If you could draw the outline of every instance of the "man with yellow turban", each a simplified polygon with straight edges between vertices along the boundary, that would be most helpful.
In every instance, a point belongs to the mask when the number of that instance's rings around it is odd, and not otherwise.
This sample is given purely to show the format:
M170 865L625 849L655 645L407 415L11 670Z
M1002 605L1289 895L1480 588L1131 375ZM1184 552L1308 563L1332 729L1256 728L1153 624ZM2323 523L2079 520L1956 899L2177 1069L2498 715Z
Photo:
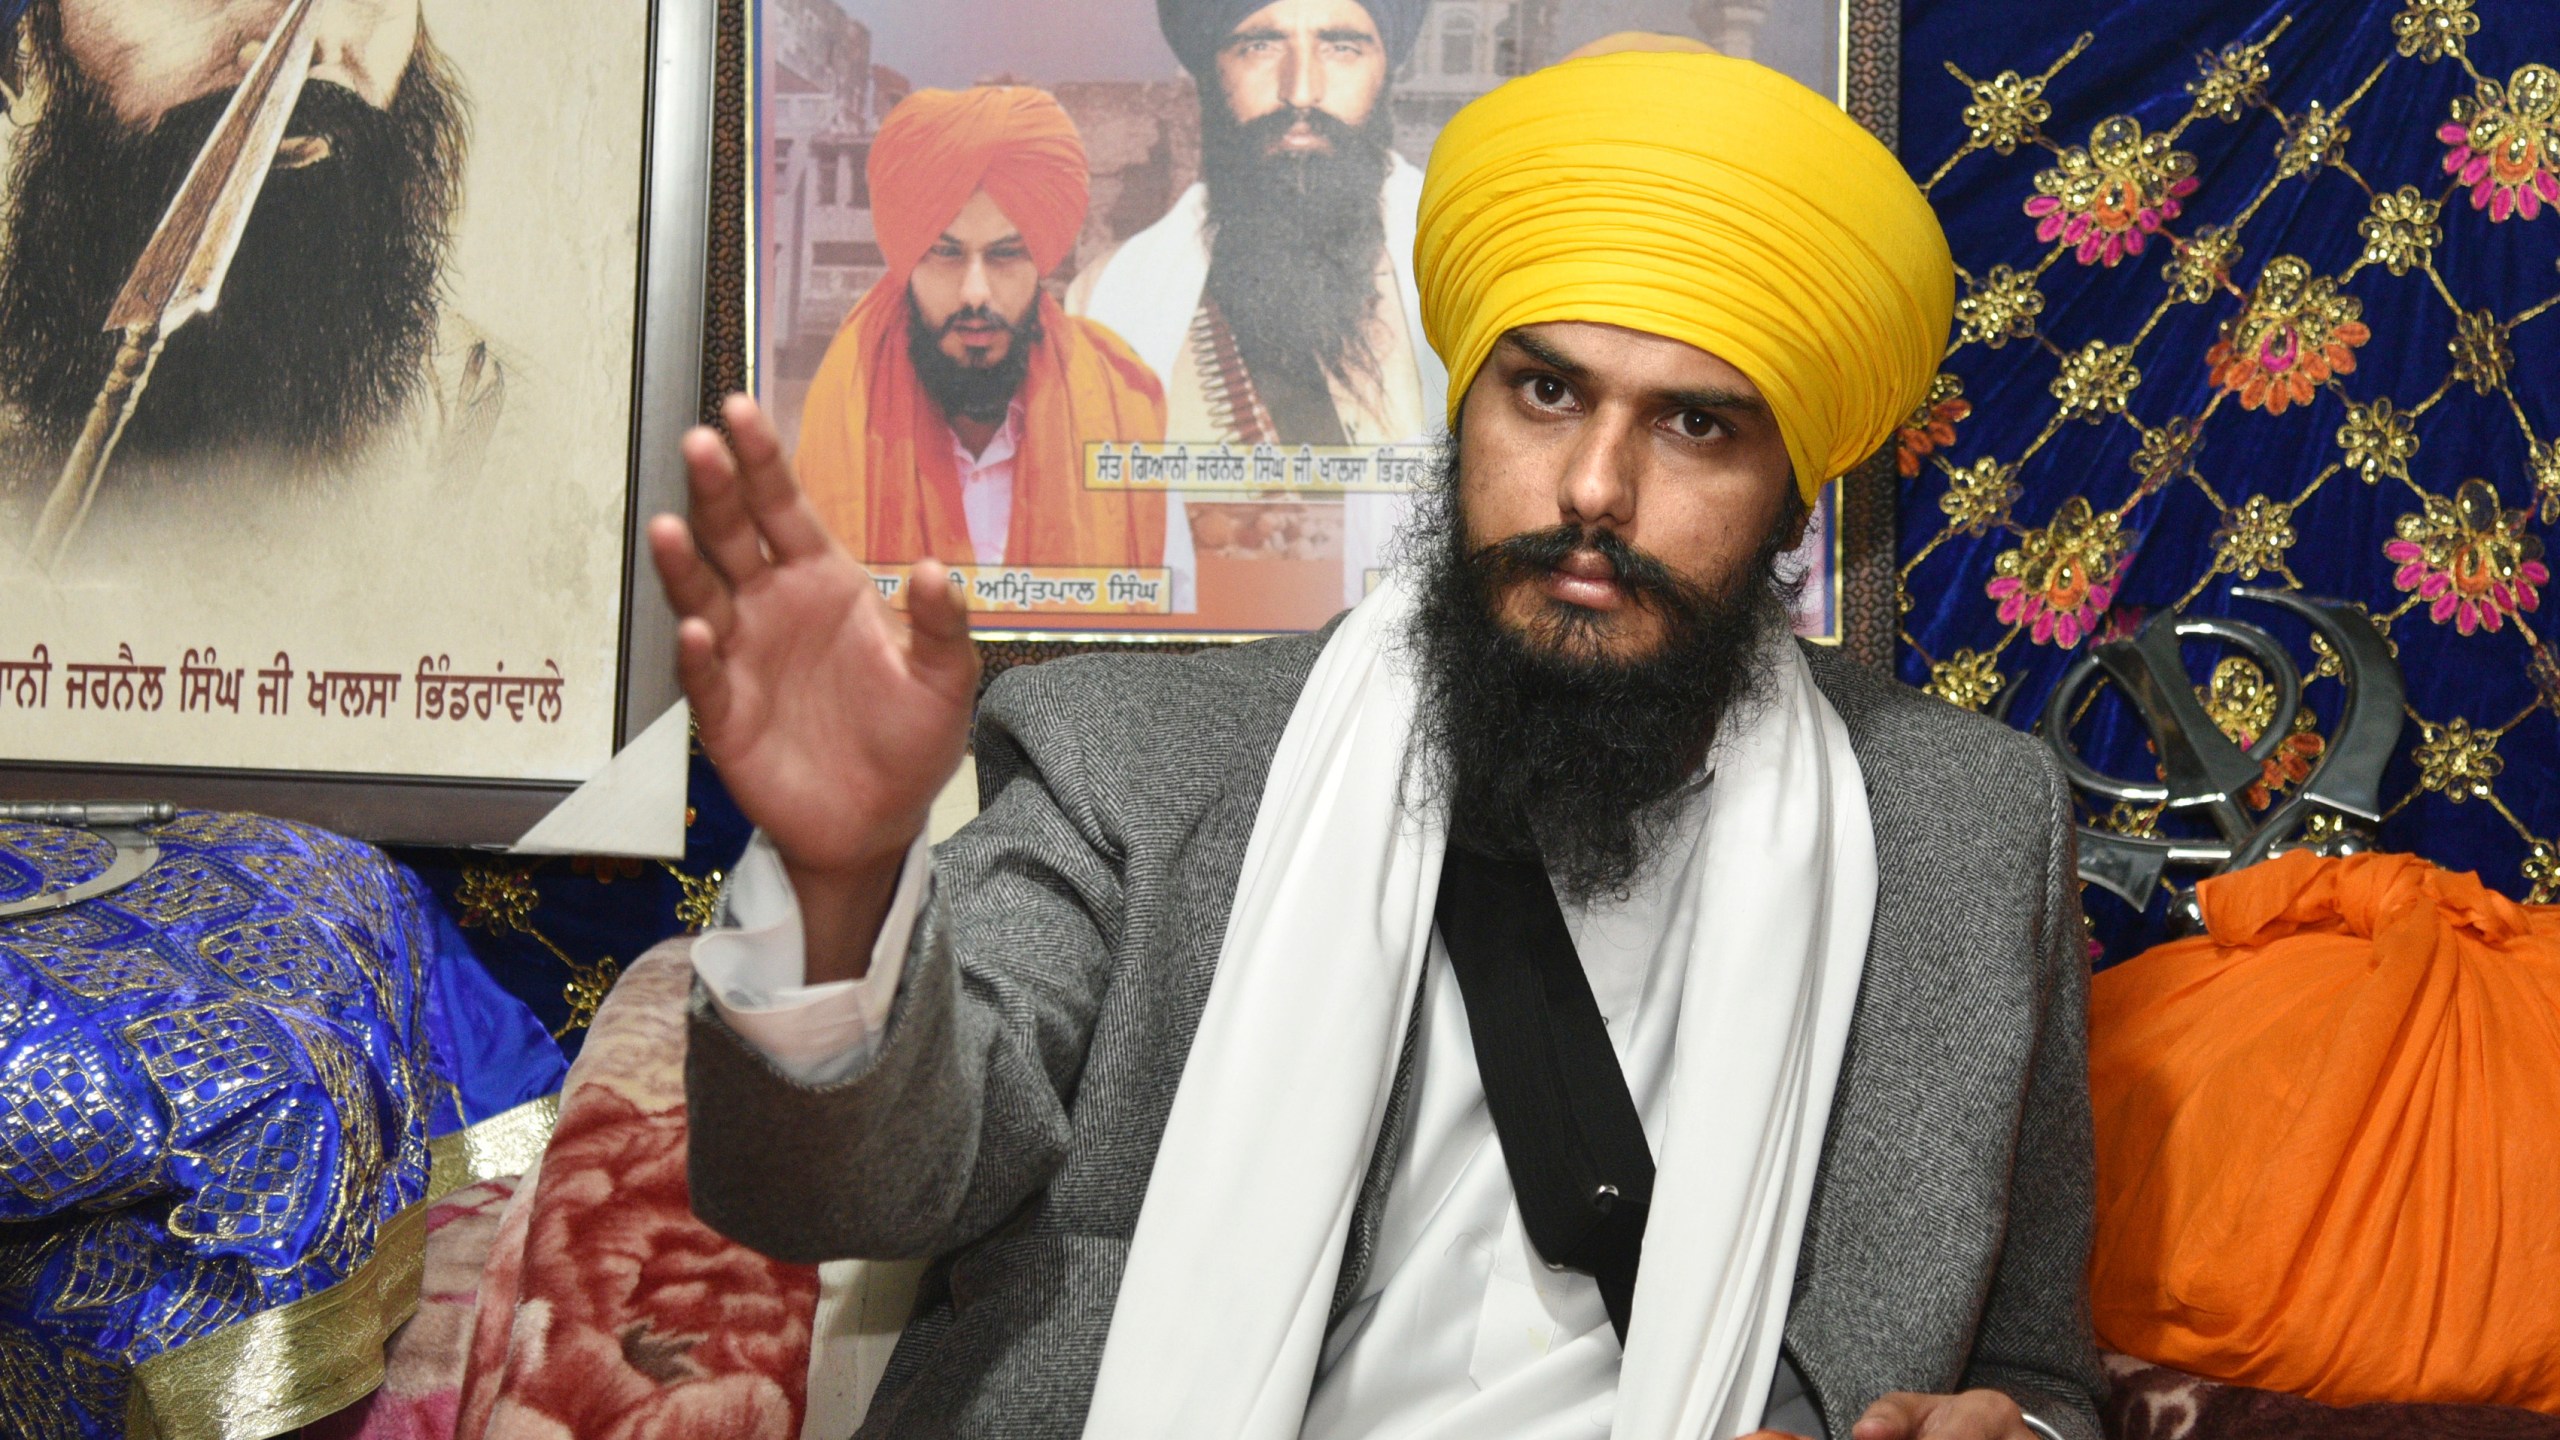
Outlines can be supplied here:
M1086 155L1071 119L1051 96L1029 87L987 86L960 92L919 90L892 111L875 138L867 165L874 221L887 272L856 306L824 359L807 400L799 460L809 499L825 529L859 561L896 568L929 556L950 564L1151 567L1162 565L1166 526L1161 496L1085 488L1084 443L1163 438L1163 388L1120 338L1096 322L1069 318L1039 282L1071 253L1089 203Z
M737 449L694 436L695 523L662 516L653 533L705 748L761 834L735 874L728 925L701 940L689 1065L695 1208L715 1227L785 1259L931 1257L864 1436L1726 1439L1762 1428L1848 1440L2096 1440L2100 1384L2085 1309L2091 1182L2082 953L2064 787L2034 742L1789 637L1783 556L1820 488L1878 449L1925 393L1952 318L1952 264L1932 212L1890 153L1821 96L1750 62L1622 44L1509 83L1458 114L1431 159L1415 260L1424 322L1454 381L1442 475L1400 570L1324 633L1184 657L1092 657L1008 672L976 710L980 817L936 849L920 836L936 790L959 762L979 670L961 612L927 575L900 623L822 535L750 405L732 407Z

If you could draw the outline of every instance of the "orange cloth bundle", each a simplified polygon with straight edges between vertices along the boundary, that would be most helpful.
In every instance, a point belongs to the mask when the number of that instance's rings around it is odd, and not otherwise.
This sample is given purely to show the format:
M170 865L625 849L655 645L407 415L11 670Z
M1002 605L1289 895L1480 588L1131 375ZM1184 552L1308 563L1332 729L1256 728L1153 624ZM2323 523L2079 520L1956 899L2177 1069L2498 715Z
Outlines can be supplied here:
M2506 1403L2560 1413L2560 907L2527 907L2414 857L2379 854L2327 861L2298 852L2203 885L2208 934L2162 946L2095 977L2091 999L2091 1071L2098 1157L2098 1210L2092 1293L2096 1331L2110 1348L2194 1373L2341 1405L2380 1400Z

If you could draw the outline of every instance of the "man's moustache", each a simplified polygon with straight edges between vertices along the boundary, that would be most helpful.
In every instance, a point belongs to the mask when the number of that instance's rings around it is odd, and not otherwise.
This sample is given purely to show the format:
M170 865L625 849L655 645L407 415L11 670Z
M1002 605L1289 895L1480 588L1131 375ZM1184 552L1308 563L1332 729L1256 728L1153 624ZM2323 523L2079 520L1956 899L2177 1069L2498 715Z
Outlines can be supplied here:
M963 326L991 328L1007 336L1017 334L1019 327L1016 322L1008 320L989 306L965 307L946 319L939 328L939 336L952 337Z
M1283 108L1252 120L1240 128L1255 147L1267 152L1278 146L1289 132L1303 124L1332 149L1338 150L1358 139L1358 131L1328 111L1314 108Z
M1494 587L1505 587L1518 581L1540 579L1557 571L1569 557L1581 552L1596 552L1610 567L1613 581L1635 598L1680 596L1690 586L1664 561L1630 544L1608 528L1563 525L1522 534L1479 548L1472 557L1473 567Z

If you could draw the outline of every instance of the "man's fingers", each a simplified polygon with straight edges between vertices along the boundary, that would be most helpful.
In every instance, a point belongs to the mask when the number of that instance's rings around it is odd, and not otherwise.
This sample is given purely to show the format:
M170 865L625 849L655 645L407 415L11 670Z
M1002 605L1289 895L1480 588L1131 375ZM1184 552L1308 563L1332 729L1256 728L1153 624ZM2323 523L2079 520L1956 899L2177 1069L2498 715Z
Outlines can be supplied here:
M699 552L692 531L681 518L660 514L649 523L648 538L651 554L670 602L681 618L700 618L711 626L716 643L725 643L734 626L734 612L727 586Z
M677 676L704 735L716 735L726 723L733 698L727 673L717 653L717 644L709 624L700 618L688 618L680 622L677 635Z
M722 414L730 429L748 507L774 556L785 562L824 555L830 542L825 531L792 474L779 437L760 407L749 397L739 393L726 400Z
M1890 1393L1873 1403L1853 1429L1854 1440L2032 1440L2015 1400L1997 1390L1975 1389L1956 1395L1923 1395L1904 1392Z
M732 587L743 585L765 567L761 538L747 509L736 461L727 442L715 431L699 427L685 437L682 448L687 463L693 528L701 549Z
M1853 1440L1916 1440L1927 1413L1925 1397L1902 1392L1886 1394L1870 1406L1853 1428Z
M915 660L921 669L954 677L965 676L973 689L979 657L970 639L970 625L964 602L950 582L947 568L929 557L917 562L911 569L907 591Z

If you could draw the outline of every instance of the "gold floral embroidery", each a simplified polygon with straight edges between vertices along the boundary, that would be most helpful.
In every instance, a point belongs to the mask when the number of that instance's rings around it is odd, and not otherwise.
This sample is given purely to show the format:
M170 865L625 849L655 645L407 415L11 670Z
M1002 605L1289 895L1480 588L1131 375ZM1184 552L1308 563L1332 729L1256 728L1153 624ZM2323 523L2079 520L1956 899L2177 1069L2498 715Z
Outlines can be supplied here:
M2197 114L2228 122L2237 121L2250 106L2260 101L2272 73L2264 55L2276 36L2272 34L2256 42L2227 45L2214 57L2199 56L2199 78L2186 84Z
M2292 123L2278 149L2278 174L2288 179L2340 161L2350 132L2340 117L2315 100Z
M2480 29L2480 19L2472 10L2473 0L2413 0L2391 21L2398 54L2428 63L2464 55L2466 40Z
M530 915L539 903L539 895L531 883L529 869L491 865L475 865L467 868L455 892L455 904L461 909L460 922L465 926L503 932L522 932L528 929Z
M2194 155L2174 148L2166 135L2144 135L2137 120L2117 114L2099 122L2086 145L2061 151L2056 165L2039 172L2033 182L2038 193L2025 203L2026 214L2038 218L2038 240L2071 245L2079 264L2113 266L2129 255L2140 255L2148 238L2181 214L2184 200L2198 188Z
M2365 242L2362 258L2365 263L2384 265L2395 277L2429 265L2433 248L2444 240L2439 221L2442 206L2412 186L2404 185L2395 190L2374 193L2368 217L2358 224L2358 233Z
M2338 293L2334 278L2315 275L2305 260L2286 254L2267 263L2246 309L2223 327L2221 339L2206 354L2214 385L2239 395L2243 407L2279 416L2291 405L2308 403L2332 376L2355 371L2354 349L2369 340L2370 330L2360 321L2361 301Z
M2448 344L2454 358L2453 378L2472 386L2477 393L2487 395L2502 389L2513 360L2506 329L2492 311L2465 312L2458 316L2455 335Z
M2528 857L2522 867L2523 876L2531 887L2524 903L2537 905L2560 903L2560 844L2547 840L2537 840L2532 843Z
M2200 226L2191 236L2175 243L2173 257L2164 265L2162 274L2175 298L2190 303L2203 303L2220 294L2242 252L2237 232L2214 226Z
M2196 690L2207 715L2224 735L2240 746L2250 746L2273 723L2278 707L2278 692L2261 667L2246 657L2232 656L2222 659L2214 669L2209 684Z
M703 876L692 876L670 866L670 872L679 883L683 895L676 908L676 919L690 933L699 933L707 928L716 920L720 891L725 879L722 871L714 870Z
M562 1027L553 1033L561 1035L590 1026L603 1002L619 977L619 963L608 955L589 962L568 961L572 973L561 991L570 1011Z
M2066 357L2048 391L2061 403L2062 418L2096 422L2108 416L2122 413L2129 398L2141 381L2141 372L2133 363L2133 346L2110 346L2101 341L2092 341Z
M1997 350L2013 339L2027 339L2035 335L2037 319L2045 303L2032 272L2021 273L2005 265L1994 265L1981 280L1973 284L1957 305L1960 344L1978 343Z
M2396 410L2388 397L2379 397L2368 405L2348 403L2346 419L2334 437L2343 453L2344 464L2371 485L2386 475L2405 480L2409 478L2408 462L2418 450L2420 441L2408 416Z
M1950 659L1932 665L1930 682L1924 688L1924 692L1964 709L1979 712L1992 701L2007 684L2007 678L1997 669L1996 656L1978 653L1970 649L1959 649Z
M2455 803L2492 797L2495 778L2503 771L2503 760L2496 752L2497 732L2475 730L2467 720L2458 717L2443 724L2421 723L2421 738L2412 755L2420 769L2420 789L2444 794Z
M2298 538L2290 523L2292 507L2265 495L2251 496L2243 506L2225 513L2224 523L2216 533L2216 569L2253 580L2266 570L2283 571L2286 554Z
M2188 468L2203 445L2201 420L2180 417L2145 432L2144 439L2130 460L2131 468L2141 477L2145 487L2155 487Z
M1952 525L1963 534L1978 535L2005 521L2020 491L2015 468L1983 456L1968 466L1950 468L1948 492L1939 498L1939 508L1948 516Z
M2042 97L2047 77L2024 77L2013 71L2004 71L1987 81L1973 81L1957 70L1957 77L1968 84L1973 97L1960 116L1968 131L1970 145L2006 156L2038 137L2041 125L2052 113L2050 103Z

